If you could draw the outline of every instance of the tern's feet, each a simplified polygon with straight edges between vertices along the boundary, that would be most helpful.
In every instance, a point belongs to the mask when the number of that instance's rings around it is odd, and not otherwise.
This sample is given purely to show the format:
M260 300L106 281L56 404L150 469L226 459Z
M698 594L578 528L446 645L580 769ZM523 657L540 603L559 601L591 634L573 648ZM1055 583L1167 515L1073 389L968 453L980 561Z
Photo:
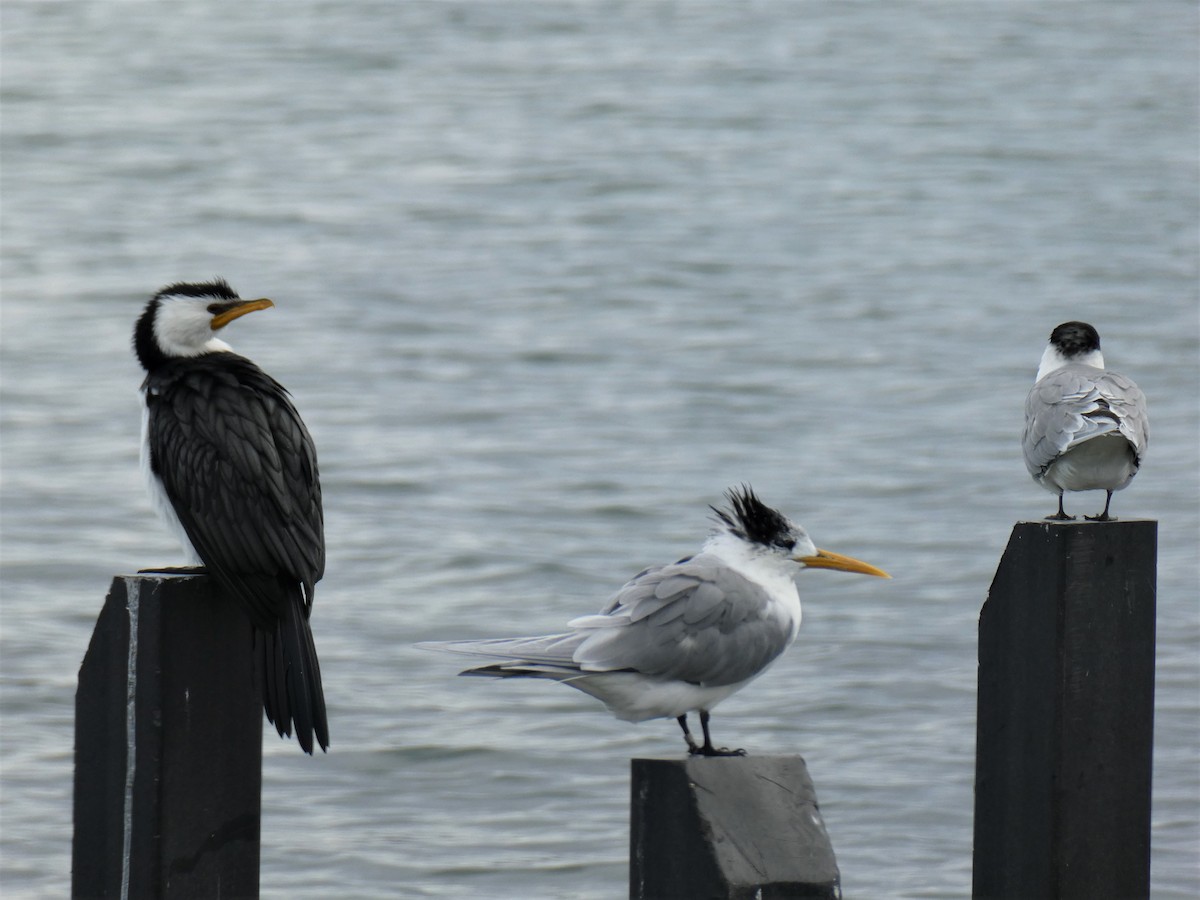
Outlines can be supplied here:
M689 755L695 756L714 757L737 757L746 756L747 754L745 749L716 748L709 744L702 746L696 746L694 745L689 747Z
M685 734L685 739L687 743L689 756L720 757L745 756L747 752L743 749L716 748L709 741L702 745L698 744L689 734Z
M1069 515L1064 512L1057 512L1059 513L1052 514L1045 517L1045 520L1058 521L1074 521L1077 517Z
M1087 521L1096 522L1113 522L1118 521L1117 517L1109 516L1105 511L1100 514L1095 516L1083 516Z

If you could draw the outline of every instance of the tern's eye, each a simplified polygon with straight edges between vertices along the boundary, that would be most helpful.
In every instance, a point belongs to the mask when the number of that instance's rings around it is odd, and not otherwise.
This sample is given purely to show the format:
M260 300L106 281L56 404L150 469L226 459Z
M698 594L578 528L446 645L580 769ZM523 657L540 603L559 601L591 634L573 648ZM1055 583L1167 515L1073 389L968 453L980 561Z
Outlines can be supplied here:
M788 538L786 539L779 539L775 542L777 546L788 551L790 551L794 549L796 545L796 540Z

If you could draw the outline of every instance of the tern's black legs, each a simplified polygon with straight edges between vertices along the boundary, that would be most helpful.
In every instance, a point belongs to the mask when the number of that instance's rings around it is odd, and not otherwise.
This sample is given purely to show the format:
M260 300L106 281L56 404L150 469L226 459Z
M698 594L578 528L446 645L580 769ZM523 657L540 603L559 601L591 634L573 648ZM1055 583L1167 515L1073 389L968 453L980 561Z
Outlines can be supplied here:
M715 748L712 743L709 728L710 714L705 710L700 710L699 716L705 741L703 746L700 751L703 755L710 756L742 756L746 755L746 751L742 749Z
M1084 516L1088 521L1103 522L1116 521L1116 517L1109 517L1109 507L1111 500L1113 491L1109 490L1106 493L1106 502L1103 510L1098 516Z
M1059 492L1058 497L1058 508L1057 513L1044 517L1049 520L1074 521L1075 517L1066 514L1063 505L1063 492Z
M746 751L742 749L715 748L712 743L709 728L710 714L702 709L699 714L702 729L704 736L704 744L698 746L688 726L686 713L676 718L681 728L688 746L689 755L714 756L746 756Z
M1109 489L1106 493L1106 502L1103 510L1098 516L1084 516L1085 520L1097 522L1104 522L1117 521L1115 517L1109 517L1109 508L1111 501L1113 492ZM1047 520L1070 521L1074 521L1076 517L1065 514L1063 503L1063 493L1060 492L1058 496L1058 509L1057 513L1046 517Z
M683 735L688 747L689 755L695 755L701 753L701 748L695 741L688 726L686 713L677 717L677 721L683 731Z

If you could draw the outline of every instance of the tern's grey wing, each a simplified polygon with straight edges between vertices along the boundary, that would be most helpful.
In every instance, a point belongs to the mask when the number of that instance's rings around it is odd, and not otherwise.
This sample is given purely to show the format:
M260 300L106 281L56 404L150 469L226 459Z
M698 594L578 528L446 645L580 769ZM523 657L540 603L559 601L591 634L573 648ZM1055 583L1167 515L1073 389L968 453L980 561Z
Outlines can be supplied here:
M1139 458L1144 454L1148 440L1148 423L1144 395L1134 382L1121 374L1081 365L1068 365L1050 373L1036 383L1028 394L1025 407L1025 428L1022 441L1025 462L1030 473L1036 478L1061 454L1072 447L1099 435L1118 432L1129 440Z
M1110 407L1119 417L1120 431L1131 443L1140 461L1147 451L1149 437L1149 428L1146 396L1131 379L1119 373L1106 371L1100 383L1100 388Z
M630 670L712 686L735 684L758 674L787 647L793 636L793 624L777 611L765 589L709 556L701 555L696 558L645 572L626 585L611 601L604 614L578 619L569 624L583 637L573 657L584 671Z

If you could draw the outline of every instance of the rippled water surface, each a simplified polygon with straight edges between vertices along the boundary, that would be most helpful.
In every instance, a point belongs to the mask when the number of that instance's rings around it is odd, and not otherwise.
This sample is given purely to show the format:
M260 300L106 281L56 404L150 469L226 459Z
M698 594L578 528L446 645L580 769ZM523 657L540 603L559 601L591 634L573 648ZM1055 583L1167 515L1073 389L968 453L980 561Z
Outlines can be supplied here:
M1018 450L1022 402L1050 328L1075 317L1099 327L1109 364L1134 376L1150 397L1154 438L1146 467L1113 509L1161 522L1153 876L1155 898L1200 894L1200 695L1196 54L1196 4L826 3L40 3L13 1L2 8L3 567L0 885L6 897L64 896L69 884L75 673L112 575L179 559L143 495L137 468L139 370L129 351L129 330L146 297L164 283L225 275L245 296L273 296L277 309L238 322L227 337L290 387L321 449L330 561L313 616L334 731L332 752L314 760L268 735L264 753L263 896L273 897L617 898L626 895L629 757L680 751L673 722L618 723L585 696L548 684L457 680L456 661L412 649L417 640L555 631L645 566L693 552L725 487L745 481L807 526L819 544L887 567L891 583L815 572L800 579L806 620L794 650L713 716L718 739L762 753L801 753L808 761L850 898L960 898L970 895L976 618L1013 522L1050 513L1054 499L1027 479Z

